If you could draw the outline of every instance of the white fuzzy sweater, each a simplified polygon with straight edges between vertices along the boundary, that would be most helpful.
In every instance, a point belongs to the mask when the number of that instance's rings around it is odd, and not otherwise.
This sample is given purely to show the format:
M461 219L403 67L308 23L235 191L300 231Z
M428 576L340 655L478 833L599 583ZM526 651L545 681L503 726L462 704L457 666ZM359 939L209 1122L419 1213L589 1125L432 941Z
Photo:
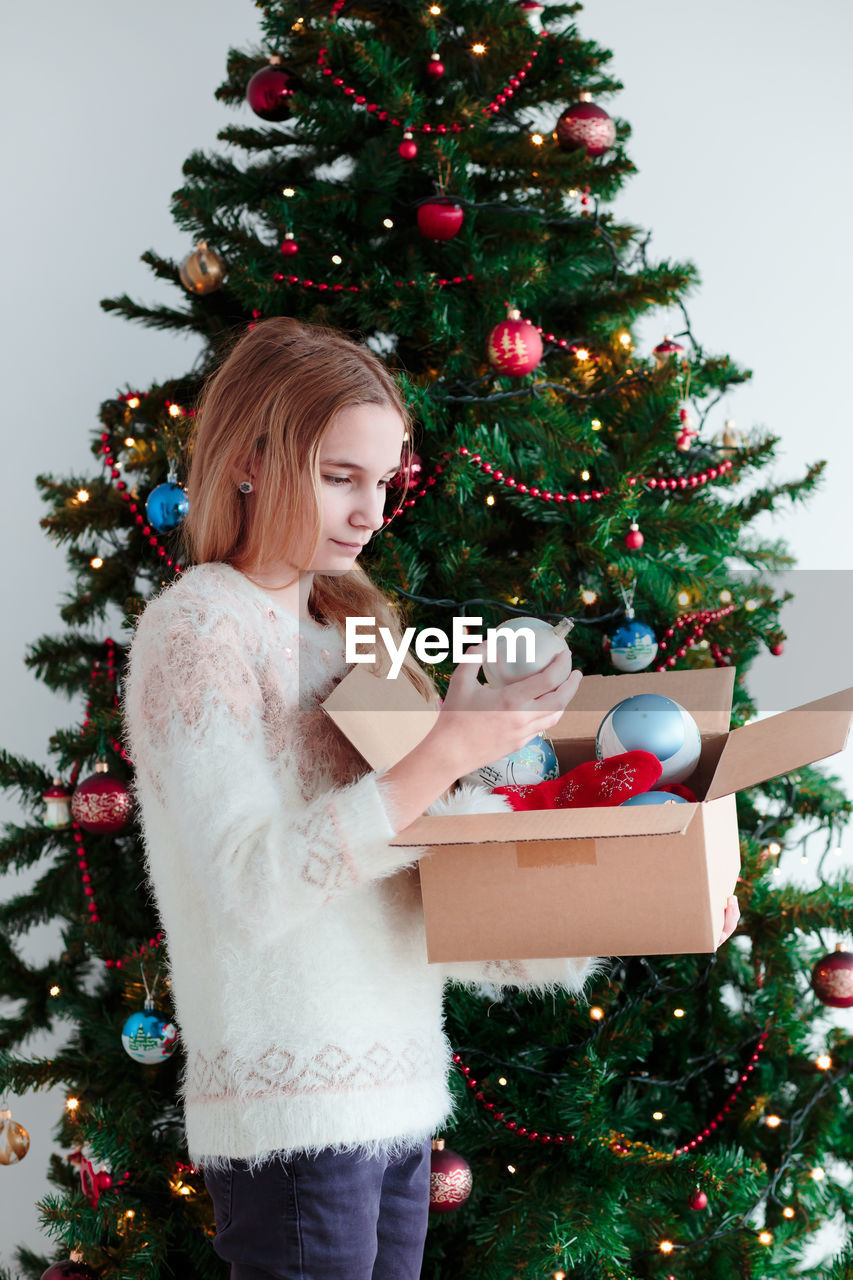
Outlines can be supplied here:
M420 1142L448 1121L453 1106L447 1083L451 1051L443 1030L442 996L445 980L579 992L593 967L585 960L428 964L416 863L423 850L392 848L388 842L400 829L382 773L371 772L319 706L347 671L342 637L335 628L297 619L230 565L210 562L190 569L149 603L141 616L131 648L124 707L125 739L135 770L135 794L144 833L146 868L168 947L172 1000L186 1060L181 1086L189 1156L197 1164L215 1168L236 1157L256 1163L273 1152L305 1152L328 1147L397 1152ZM429 811L502 809L506 801L469 787Z

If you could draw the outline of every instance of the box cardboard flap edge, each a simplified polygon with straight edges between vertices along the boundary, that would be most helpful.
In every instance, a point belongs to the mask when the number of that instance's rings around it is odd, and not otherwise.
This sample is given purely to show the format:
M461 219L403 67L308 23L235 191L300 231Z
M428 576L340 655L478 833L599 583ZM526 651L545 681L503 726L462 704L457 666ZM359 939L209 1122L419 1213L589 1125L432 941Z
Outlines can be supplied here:
M495 814L455 813L449 816L423 815L389 841L391 847L438 846L458 846L467 844L536 842L546 840L571 841L626 836L683 835L693 820L700 806L675 802L658 805L629 807L609 806L568 809L503 812Z
M845 747L853 715L853 687L842 690L796 708L732 730L729 734L705 797L707 802L782 775L837 753Z
M323 709L374 770L380 771L391 767L417 746L430 731L438 715L438 707L429 705L407 677L392 679L377 678L362 665L356 665L323 702Z

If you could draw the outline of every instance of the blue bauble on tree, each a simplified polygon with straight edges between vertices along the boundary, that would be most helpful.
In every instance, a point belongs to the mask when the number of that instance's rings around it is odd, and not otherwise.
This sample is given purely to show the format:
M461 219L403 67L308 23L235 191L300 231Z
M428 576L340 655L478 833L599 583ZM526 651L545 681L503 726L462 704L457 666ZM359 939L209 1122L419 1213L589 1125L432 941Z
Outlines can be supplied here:
M596 737L596 757L602 759L634 750L643 750L651 753L661 762L662 772L655 786L682 782L693 773L701 755L701 738L695 720L685 708L670 698L657 694L639 694L622 700L607 713L600 725Z
M655 633L649 625L634 618L632 610L625 621L610 635L610 658L614 667L621 672L632 673L644 670L656 657L658 649Z
M155 1010L153 1003L146 1001L143 1011L131 1014L124 1023L121 1036L123 1047L134 1060L146 1064L156 1064L171 1056L176 1047L178 1034L175 1026Z
M182 523L189 511L189 498L180 485L170 479L153 489L146 502L146 512L148 521L159 533L170 533Z

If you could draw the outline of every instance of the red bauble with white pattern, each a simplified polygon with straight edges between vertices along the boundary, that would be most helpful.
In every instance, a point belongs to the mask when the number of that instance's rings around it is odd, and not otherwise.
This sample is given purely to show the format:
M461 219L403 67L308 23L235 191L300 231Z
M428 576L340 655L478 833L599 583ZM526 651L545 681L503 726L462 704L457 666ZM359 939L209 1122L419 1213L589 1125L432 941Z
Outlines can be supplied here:
M811 986L820 1001L825 1005L838 1008L847 1008L853 1006L853 954L844 950L841 944L837 944L835 952L824 956L814 967L811 980Z
M419 206L417 210L417 222L422 235L434 240L448 240L456 236L462 225L464 217L463 209L449 197L438 197Z
M543 349L540 333L530 323L522 320L518 311L510 311L507 319L496 326L489 335L487 353L489 363L502 374L515 377L525 376L533 371L541 361Z
M432 1142L430 1182L430 1199L429 1210L433 1213L451 1212L461 1206L469 1197L473 1183L471 1168L462 1156L446 1148L443 1138Z
M77 786L72 797L71 810L73 819L87 831L97 834L115 834L126 828L131 812L131 796L123 782L109 775L106 761L99 761L96 765L96 772Z
M586 98L568 107L560 116L556 124L554 136L561 150L570 151L585 149L588 157L596 157L602 155L612 147L615 139L615 124L607 112Z

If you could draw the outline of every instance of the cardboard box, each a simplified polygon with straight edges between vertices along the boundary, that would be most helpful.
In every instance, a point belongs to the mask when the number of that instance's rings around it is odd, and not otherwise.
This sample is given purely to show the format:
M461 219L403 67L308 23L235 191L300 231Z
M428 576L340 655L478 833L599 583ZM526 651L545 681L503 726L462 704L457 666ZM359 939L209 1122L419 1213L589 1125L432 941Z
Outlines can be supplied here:
M661 693L684 705L695 718L703 741L699 766L685 782L698 796L695 804L590 808L419 818L391 842L396 846L430 848L419 864L430 962L596 955L712 953L721 932L726 899L735 890L740 864L735 792L828 757L844 748L853 716L853 687L744 727L729 731L735 668L701 670L584 677L577 695L550 734L562 772L595 757L595 733L606 712L622 699L640 693ZM323 704L326 711L374 769L388 768L404 756L429 732L438 711L427 706L407 679L381 680L357 665Z

